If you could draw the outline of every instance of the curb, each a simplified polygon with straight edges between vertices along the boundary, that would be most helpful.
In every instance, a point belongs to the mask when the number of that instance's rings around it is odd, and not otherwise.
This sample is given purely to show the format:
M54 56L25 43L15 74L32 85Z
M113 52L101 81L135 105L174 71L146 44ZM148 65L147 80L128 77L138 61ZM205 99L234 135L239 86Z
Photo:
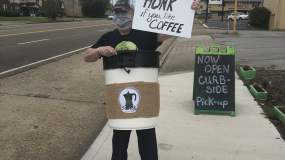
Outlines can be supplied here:
M209 29L223 29L225 28L217 27L210 27L201 21L199 19L199 22L204 28Z
M77 54L81 51L86 49L90 47L91 46L88 46L72 51L59 55L42 60L26 65L16 68L11 69L0 73L0 79L6 78L6 77L14 75L19 73L24 72L31 69L41 66L48 63L58 61L64 58L69 57L73 55Z
M209 29L216 29L227 30L225 28L217 27L210 27L207 25L203 23L204 24L202 24L204 28Z
M174 38L173 39L171 43L170 43L168 48L167 48L165 52L160 59L160 67L162 67L166 60L169 54L173 49L174 47L174 43L177 39L177 37L176 37Z
M204 23L202 24L204 28L209 29L209 27L205 24Z
M110 134L114 134L112 133L112 129L108 126L107 122L99 134L89 148L82 157L81 160L95 160L97 153L98 152L91 152L94 151L99 151L99 150L106 141L110 135Z
M203 21L199 20L198 21L204 28L209 29L209 28Z

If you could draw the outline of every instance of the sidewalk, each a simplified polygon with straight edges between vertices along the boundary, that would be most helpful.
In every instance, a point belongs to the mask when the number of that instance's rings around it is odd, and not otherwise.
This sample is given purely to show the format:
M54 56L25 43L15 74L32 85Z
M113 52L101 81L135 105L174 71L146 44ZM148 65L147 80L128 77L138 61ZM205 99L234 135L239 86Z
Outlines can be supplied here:
M223 160L283 160L285 156L285 143L280 136L278 132L268 119L266 119L261 109L250 94L246 87L244 87L242 81L236 77L236 117L224 116L198 115L194 115L194 107L192 99L193 77L193 73L191 65L193 65L193 46L184 44L197 43L202 43L206 44L210 42L209 36L195 36L190 40L179 38L174 42L176 46L168 56L161 72L163 73L159 78L161 89L161 109L157 131L159 159L164 160L171 160L175 159L180 160L212 160L216 159ZM107 160L111 159L111 152L112 130L106 125L82 159L83 160ZM132 132L129 149L129 160L140 160L138 152L137 141L135 132ZM178 74L163 74L170 71L179 72ZM183 68L183 65L188 66ZM190 58L192 60L187 62Z
M247 160L283 160L285 156L285 144L277 131L271 123L265 118L260 108L253 99L250 94L239 79L236 79L236 105L237 113L236 117L222 116L198 115L193 115L193 103L191 99L192 93L193 72L189 72L175 75L160 76L161 94L161 109L159 123L157 127L157 131L159 154L160 160L188 160L192 159L197 160L211 160L215 159L224 160L234 159ZM91 147L82 160L108 160L111 156L111 148L112 130L106 125L103 130ZM138 153L136 135L133 131L129 148L129 160L136 160L140 159Z

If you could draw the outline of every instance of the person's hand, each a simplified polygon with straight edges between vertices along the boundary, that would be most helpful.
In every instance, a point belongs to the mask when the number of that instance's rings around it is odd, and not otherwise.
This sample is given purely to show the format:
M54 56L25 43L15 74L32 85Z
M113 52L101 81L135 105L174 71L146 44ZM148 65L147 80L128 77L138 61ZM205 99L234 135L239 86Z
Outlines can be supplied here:
M110 46L105 46L103 47L99 47L95 49L94 48L90 48L86 50L87 55L84 58L85 62L94 62L98 60L101 56L108 57L112 56L117 54L114 48Z
M102 46L104 47L99 47L95 50L99 53L100 56L108 57L116 55L117 53L113 47L109 46Z
M200 0L194 0L192 4L191 8L196 11L200 8Z

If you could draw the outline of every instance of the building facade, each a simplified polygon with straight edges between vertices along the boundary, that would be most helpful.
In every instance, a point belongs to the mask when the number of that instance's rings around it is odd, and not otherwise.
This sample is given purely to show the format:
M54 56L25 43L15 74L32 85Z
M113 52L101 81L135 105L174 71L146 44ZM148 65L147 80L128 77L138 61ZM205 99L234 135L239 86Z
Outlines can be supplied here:
M264 0L264 7L265 7L271 11L271 13L269 27L270 30L285 30L285 0Z
M43 1L44 2L48 0L0 0L0 16L38 16L42 15L43 11L42 9L43 5ZM74 17L80 17L82 16L80 0L60 0L62 5L61 7L63 10L65 16Z
M1 0L0 5L0 15L5 16L34 16L39 15L42 4L42 0Z
M214 13L218 13L222 11L223 9L223 5L224 5L224 11L226 12L230 12L234 11L234 6L235 0L224 0L223 4L213 4L209 4L209 12ZM247 12L253 9L253 8L262 6L263 2L263 0L238 0L238 6L237 10L240 12ZM202 10L206 10L206 5L205 2L202 6Z
M80 17L82 16L81 5L80 0L65 0L63 1L64 7L64 12L65 16L72 17Z

